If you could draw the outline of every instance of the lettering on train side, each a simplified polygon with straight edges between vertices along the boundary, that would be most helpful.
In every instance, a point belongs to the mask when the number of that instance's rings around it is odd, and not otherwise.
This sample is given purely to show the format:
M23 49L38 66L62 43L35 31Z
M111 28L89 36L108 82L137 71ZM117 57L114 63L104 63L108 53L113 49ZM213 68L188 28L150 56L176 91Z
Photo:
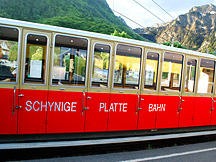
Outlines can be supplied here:
M104 112L127 112L127 107L128 103L111 103L110 106L107 106L107 103L100 103L99 112L103 111Z
M161 111L165 111L166 104L149 104L149 112Z
M28 111L59 111L72 112L76 112L77 102L48 102L50 101L46 102L40 101L42 102L37 101L31 102L33 101L27 101L26 104L25 109Z

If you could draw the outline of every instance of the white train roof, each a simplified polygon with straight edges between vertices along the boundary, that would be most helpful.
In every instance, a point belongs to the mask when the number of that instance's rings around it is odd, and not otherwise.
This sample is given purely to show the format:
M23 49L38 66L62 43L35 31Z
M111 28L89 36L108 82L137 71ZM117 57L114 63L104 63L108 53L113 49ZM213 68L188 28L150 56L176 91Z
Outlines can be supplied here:
M171 47L160 44L153 43L142 41L131 39L130 39L119 37L103 34L91 32L80 30L54 26L41 24L24 21L10 19L4 18L0 18L0 24L17 26L20 27L26 27L36 29L51 31L56 32L71 34L83 36L88 37L97 38L114 41L120 42L133 44L146 47L153 48L175 52L179 52L181 53L194 55L198 56L207 57L211 58L216 59L216 56L210 54L189 50L179 48Z

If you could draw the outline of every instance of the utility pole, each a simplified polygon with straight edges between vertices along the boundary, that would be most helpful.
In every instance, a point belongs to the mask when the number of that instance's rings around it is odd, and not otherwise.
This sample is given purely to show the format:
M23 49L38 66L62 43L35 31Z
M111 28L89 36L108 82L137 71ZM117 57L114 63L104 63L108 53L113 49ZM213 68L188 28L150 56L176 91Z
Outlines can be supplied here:
M175 46L174 45L174 35L173 35L171 43L171 47Z

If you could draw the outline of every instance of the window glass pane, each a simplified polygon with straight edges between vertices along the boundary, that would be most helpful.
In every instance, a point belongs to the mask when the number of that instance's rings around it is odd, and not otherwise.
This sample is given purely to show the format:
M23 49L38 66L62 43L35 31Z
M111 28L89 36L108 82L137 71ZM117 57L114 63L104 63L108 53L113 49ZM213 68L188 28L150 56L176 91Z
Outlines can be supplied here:
M195 81L196 73L197 60L195 59L188 58L187 63L186 73L185 82L185 86L184 91L187 92L194 92Z
M154 52L148 52L147 55L145 71L144 88L144 89L149 90L156 90L157 80L158 66L159 58L159 54Z
M80 86L84 86L86 78L85 79L86 71L87 50L88 43L87 39L82 38L78 38L70 36L67 36L57 35L55 39L54 57L53 61L52 74L52 84L55 85L63 85Z
M162 73L161 90L164 91L174 91L179 92L180 90L181 81L182 69L183 59L183 55L173 53L165 52L164 55L163 66Z
M0 26L0 82L16 82L17 69L18 69L17 65L18 55L18 37L19 33L18 29Z
M92 73L92 79L91 86L98 87L108 87L109 66L110 56L110 46L101 44L96 44L94 48L93 62Z
M213 93L214 74L215 62L211 60L203 59L201 59L201 61L199 69L199 75L198 84L198 88L197 92L200 93Z
M25 60L25 68L24 83L43 84L45 84L46 61L47 51L47 37L45 36L37 35L33 34L29 34L27 37L26 53Z
M139 85L140 71L141 57L142 49L138 47L136 47L125 45L119 45L121 44L117 45L117 49L115 61L114 83L114 88L131 88L138 89Z

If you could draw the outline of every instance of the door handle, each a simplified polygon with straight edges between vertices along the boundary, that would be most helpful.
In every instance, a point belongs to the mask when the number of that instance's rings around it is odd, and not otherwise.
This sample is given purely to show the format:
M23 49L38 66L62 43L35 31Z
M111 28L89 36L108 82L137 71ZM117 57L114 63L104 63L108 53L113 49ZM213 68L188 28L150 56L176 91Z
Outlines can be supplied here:
M17 96L19 97L23 97L25 95L21 94L19 95Z
M84 111L89 109L89 107L84 107L82 111L82 116L84 112Z
M92 98L88 96L87 99L91 99Z
M177 111L177 115L182 109L183 108L178 108L180 109Z
M83 90L83 105L82 114L81 112L82 116L85 109L85 106L84 108L85 105L84 106L85 103L85 90Z
M214 108L212 107L210 111L210 114L212 112Z
M140 98L139 100L140 97L138 93L137 94L137 99L138 97L137 103L137 107L136 114L137 116L137 112L143 108L139 108ZM141 100L142 100L142 99L141 98ZM144 99L143 98L143 100L144 100Z
M216 102L213 97L211 97L212 99L212 104L211 108L210 113L213 111L214 107L214 102Z

